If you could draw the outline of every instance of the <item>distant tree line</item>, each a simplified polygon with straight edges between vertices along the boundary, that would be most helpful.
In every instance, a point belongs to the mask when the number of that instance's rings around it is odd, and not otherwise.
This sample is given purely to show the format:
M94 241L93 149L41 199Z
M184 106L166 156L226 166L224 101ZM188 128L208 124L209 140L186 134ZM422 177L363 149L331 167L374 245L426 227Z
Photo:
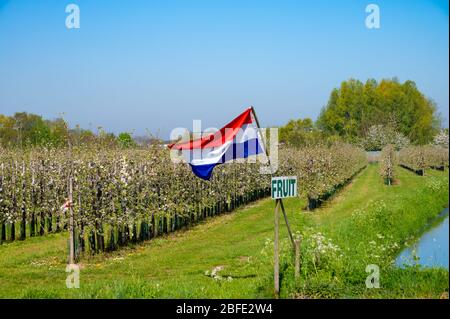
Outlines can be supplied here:
M295 146L318 144L340 140L357 144L368 150L379 150L388 144L393 144L400 148L412 144L425 144L432 143L440 134L440 140L448 138L448 131L441 131L441 118L437 111L436 104L420 92L413 81L400 82L395 79L385 79L379 82L373 79L369 79L364 83L358 80L352 79L342 82L339 88L332 90L328 102L321 111L316 123L309 118L289 121L286 125L280 128L280 141Z
M368 150L381 150L385 145L392 144L399 150L410 144L417 145L433 143L448 148L448 129L441 130L441 120L434 102L419 91L413 81L400 82L396 79L385 79L378 82L371 78L364 83L358 80L351 79L341 83L340 87L332 90L328 101L315 122L310 118L291 120L280 128L279 133L280 142L294 146L309 146L321 144L332 144L337 141L347 142L358 145ZM69 140L74 145L93 145L128 148L148 145L160 140L149 135L134 137L128 132L123 132L118 135L104 131L100 126L96 133L78 126L69 129L63 118L57 118L53 120L44 119L38 115L19 111L12 116L0 115L0 145L4 147L17 147L40 146L60 147L67 145Z
M130 132L123 132L118 135L104 131L102 127L98 127L95 133L87 129L83 129L78 125L73 128L69 128L66 121L62 117L51 120L45 119L39 115L23 112L17 112L12 116L8 116L0 114L0 144L2 147L23 148L34 146L55 147L63 147L68 145L69 140L73 146L90 145L109 147L119 147L128 148L149 145L159 140L151 136L138 136L134 138Z

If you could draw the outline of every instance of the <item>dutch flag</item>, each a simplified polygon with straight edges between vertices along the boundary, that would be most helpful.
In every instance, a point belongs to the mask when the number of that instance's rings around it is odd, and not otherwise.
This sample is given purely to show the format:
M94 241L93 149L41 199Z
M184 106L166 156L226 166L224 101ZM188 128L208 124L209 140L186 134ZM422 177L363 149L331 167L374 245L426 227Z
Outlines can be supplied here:
M200 178L205 180L209 180L215 166L237 159L247 158L250 156L265 153L264 143L259 130L253 107L250 107L241 114L222 128L216 132L198 139L182 143L169 145L170 150L177 150L182 153L185 160L191 167L194 174Z

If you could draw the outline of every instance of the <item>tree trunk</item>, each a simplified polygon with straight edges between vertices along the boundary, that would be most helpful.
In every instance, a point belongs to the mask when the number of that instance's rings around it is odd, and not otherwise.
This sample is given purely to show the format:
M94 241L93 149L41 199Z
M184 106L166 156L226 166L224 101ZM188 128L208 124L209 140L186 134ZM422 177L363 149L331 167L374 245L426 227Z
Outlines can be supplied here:
M13 221L11 224L10 240L11 241L15 241L15 224Z
M95 236L95 232L93 231L91 231L89 235L89 240L91 253L95 253L97 251L96 249Z
M5 240L6 242L6 225L3 223L1 223L1 229L0 244L4 242Z
M58 216L55 218L56 222L56 232L60 232L61 228L60 227L60 217Z
M167 218L165 215L163 218L163 233L167 234L168 233L168 229Z
M132 230L132 243L137 243L137 228L136 223L133 223Z
M53 226L52 224L53 220L52 216L53 217L51 213L49 213L49 217L47 219L47 229L48 233L51 233L53 230Z
M85 224L81 223L79 236L79 244L82 252L83 251L84 253L85 249L85 245L84 230L84 225Z
M40 215L40 230L39 232L40 236L44 236L45 232L45 219L44 212L41 212Z
M130 236L130 232L128 224L127 223L124 227L123 239L123 243L124 245L128 244Z
M151 221L151 237L156 237L156 232L157 234L156 227L155 218L154 214L152 214Z
M124 227L119 225L118 228L118 238L117 242L119 246L123 245L123 233L122 228Z
M103 227L101 223L96 225L97 231L97 249L100 251L104 251L105 246L104 243Z
M22 219L20 225L20 240L25 240L26 238L26 211L25 206L23 206L21 207L22 213Z
M108 251L114 251L116 248L115 242L114 227L111 227L110 232L110 236L109 240Z
M35 234L36 228L35 230L36 224L34 211L31 215L30 228L30 237L34 237L35 235Z

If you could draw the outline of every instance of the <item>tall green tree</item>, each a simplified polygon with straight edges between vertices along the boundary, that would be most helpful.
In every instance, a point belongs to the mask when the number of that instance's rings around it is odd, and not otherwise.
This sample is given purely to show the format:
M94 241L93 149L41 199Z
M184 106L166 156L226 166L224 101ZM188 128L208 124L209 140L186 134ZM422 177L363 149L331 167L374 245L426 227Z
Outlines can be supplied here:
M331 144L340 139L335 136L327 136L317 128L313 121L309 118L304 119L299 119L295 120L291 119L286 125L279 128L279 139L281 143L285 143L294 146L298 147L303 146L309 146L321 144Z
M372 125L388 125L409 138L413 143L420 144L430 143L440 127L440 120L435 103L420 92L413 80L402 83L395 79L386 79L379 82L369 78L365 84L358 80L352 79L342 82L340 87L333 90L330 95L327 105L323 108L317 121L317 125L320 129L328 134L341 136L348 140L353 140L365 136Z

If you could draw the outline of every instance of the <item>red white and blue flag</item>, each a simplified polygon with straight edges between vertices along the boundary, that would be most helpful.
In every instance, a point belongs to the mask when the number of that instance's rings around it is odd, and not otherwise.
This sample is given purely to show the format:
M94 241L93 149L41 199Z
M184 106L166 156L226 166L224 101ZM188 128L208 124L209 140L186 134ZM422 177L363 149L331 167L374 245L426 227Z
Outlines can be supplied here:
M258 128L252 106L250 107L232 121L216 132L198 139L176 144L169 145L170 150L177 150L181 152L186 162L190 164L193 172L196 176L205 180L209 180L215 166L238 159L247 158L250 156L259 154L265 152L263 141Z

